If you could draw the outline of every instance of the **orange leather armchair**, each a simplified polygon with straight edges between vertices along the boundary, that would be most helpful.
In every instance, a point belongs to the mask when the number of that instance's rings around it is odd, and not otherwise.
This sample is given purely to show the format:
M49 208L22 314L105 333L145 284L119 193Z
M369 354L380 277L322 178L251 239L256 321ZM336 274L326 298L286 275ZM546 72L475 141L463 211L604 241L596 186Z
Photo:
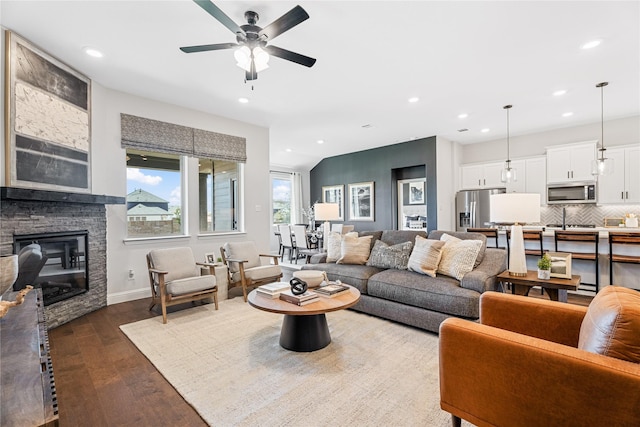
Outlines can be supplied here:
M440 384L441 408L452 414L452 426L459 426L462 418L478 426L638 426L640 421L640 364L582 350L577 348L581 326L588 308L557 302L494 292L487 292L482 295L480 303L480 323L454 318L446 319L440 326Z

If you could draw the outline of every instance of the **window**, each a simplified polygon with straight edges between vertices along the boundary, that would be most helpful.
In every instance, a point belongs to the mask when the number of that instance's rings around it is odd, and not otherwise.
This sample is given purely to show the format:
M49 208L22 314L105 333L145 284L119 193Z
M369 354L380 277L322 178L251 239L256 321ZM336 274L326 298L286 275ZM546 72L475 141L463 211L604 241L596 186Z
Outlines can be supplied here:
M239 190L240 164L232 161L205 159L199 159L199 206L200 232L222 232L239 230L239 214L240 208Z
M271 173L272 195L272 208L273 224L291 224L291 214L292 208L291 204L292 200L292 180L290 174L280 173Z
M179 235L183 234L181 216L182 209L181 186L182 170L180 156L127 149L127 198L127 229L128 237L135 238Z

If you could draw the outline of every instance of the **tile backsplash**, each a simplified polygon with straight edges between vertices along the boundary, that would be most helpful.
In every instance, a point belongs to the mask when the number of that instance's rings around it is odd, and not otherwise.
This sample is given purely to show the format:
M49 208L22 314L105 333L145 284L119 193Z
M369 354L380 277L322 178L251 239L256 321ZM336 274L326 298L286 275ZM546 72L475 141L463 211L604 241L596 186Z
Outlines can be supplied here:
M603 227L605 218L623 218L628 213L633 213L640 217L640 205L591 205L587 204L583 205L566 205L566 224L592 224L598 227ZM563 206L557 205L545 206L541 207L541 221L540 225L554 224L558 224L562 223L562 210Z

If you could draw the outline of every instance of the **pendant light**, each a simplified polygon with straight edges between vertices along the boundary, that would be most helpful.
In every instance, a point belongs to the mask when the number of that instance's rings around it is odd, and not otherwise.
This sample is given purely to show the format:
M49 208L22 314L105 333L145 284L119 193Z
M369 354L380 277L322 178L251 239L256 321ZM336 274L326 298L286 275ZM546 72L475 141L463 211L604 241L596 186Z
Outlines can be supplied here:
M599 153L600 153L598 158L592 161L591 170L592 175L597 175L601 176L606 175L610 175L613 171L614 166L613 159L607 158L605 156L606 149L604 143L604 114L603 93L604 87L608 85L608 82L601 82L596 85L596 87L601 89L601 135Z
M509 127L509 111L512 107L512 105L507 105L503 107L507 112L507 159L505 163L505 168L501 172L501 182L508 183L517 181L516 169L511 167L510 152Z

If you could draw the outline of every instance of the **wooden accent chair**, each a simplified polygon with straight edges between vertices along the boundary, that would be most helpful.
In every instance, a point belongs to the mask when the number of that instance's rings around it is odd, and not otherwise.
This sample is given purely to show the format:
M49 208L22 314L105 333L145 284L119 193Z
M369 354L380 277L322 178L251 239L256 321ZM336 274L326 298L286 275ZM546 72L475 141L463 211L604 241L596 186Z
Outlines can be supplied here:
M585 307L541 299L487 291L480 297L480 323L457 318L448 318L439 327L440 407L452 415L452 426L460 426L462 418L478 426L636 426L640 417L640 305L640 292L616 286L607 286L594 298L589 307Z
M487 238L487 242L489 239L493 239L495 243L495 248L505 249L504 247L500 248L498 244L498 229L496 228L467 228L466 232L472 232L484 234Z
M150 251L146 257L147 261L152 298L149 308L150 311L156 304L160 304L162 309L163 323L167 324L167 307L186 302L192 302L209 298L213 298L216 311L218 308L217 289L215 274L215 268L216 264L196 262L190 247L180 247L178 248L158 249ZM210 270L210 275L200 275L200 266L207 266Z
M268 254L260 254L257 249L254 241L247 241L245 242L229 242L224 244L220 249L221 257L227 268L228 275L229 289L234 287L241 286L243 291L244 301L247 302L247 287L257 286L274 282L279 281L283 276L281 268L278 264L278 255ZM263 265L261 258L270 258L274 263Z
M614 267L613 263L640 264L640 256L621 253L614 253L614 244L616 249L621 248L617 245L635 245L640 247L640 233L618 232L609 232L609 269L610 285L613 285L614 280L613 277Z
M592 261L595 265L595 284L586 284L595 288L595 293L599 292L600 285L599 262L599 231L564 231L555 231L555 252L562 252L571 253L573 260ZM584 246L584 250L567 250L566 247L567 244ZM558 248L561 241L565 244L565 249Z

